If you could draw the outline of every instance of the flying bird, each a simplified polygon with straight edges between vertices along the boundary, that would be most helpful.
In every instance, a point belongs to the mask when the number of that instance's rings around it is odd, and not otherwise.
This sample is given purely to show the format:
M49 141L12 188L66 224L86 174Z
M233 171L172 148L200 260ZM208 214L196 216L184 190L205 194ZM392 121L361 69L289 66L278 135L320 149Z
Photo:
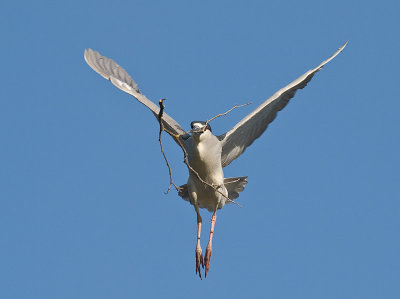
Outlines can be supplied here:
M237 198L247 183L247 177L224 178L223 169L242 154L266 129L275 118L278 111L282 110L294 96L297 90L304 88L317 72L344 49L347 42L330 57L315 68L308 71L297 79L278 91L265 101L227 132L219 136L213 135L210 123L203 121L191 121L191 129L187 132L172 118L168 114L163 113L161 121L165 129L177 143L183 145L187 153L188 163L198 174L189 169L189 176L187 184L180 186L179 196L193 204L197 217L197 240L195 252L196 262L195 269L201 279L201 267L205 268L205 277L209 271L212 248L212 242L216 219L216 211ZM87 49L84 53L84 57L89 66L120 89L131 95L151 110L155 117L159 116L160 108L151 101L139 90L138 86L126 71L113 60L103 56L95 50ZM200 241L202 219L199 212L200 207L212 212L209 239L203 261L203 256ZM199 176L203 181L199 180Z

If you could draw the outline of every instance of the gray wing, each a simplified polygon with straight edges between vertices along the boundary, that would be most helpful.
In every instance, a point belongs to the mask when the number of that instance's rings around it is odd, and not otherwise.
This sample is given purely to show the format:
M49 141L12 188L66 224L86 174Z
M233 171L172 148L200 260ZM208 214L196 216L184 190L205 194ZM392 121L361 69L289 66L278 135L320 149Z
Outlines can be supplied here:
M330 58L324 61L317 67L307 72L291 83L278 91L272 96L264 102L257 108L243 119L229 131L222 135L218 136L219 139L222 143L222 152L221 157L222 167L229 165L232 161L241 155L245 150L249 146L263 133L271 122L275 119L277 112L281 110L287 105L289 101L295 94L298 89L304 88L317 72L327 63L340 53L348 43L346 42L343 46L338 49Z
M141 93L137 85L126 71L113 60L103 56L99 52L89 49L84 51L84 57L89 66L98 73L120 89L135 97L140 102L150 109L156 118L157 118L159 111L159 107L145 96ZM186 133L176 121L164 112L162 120L165 128L174 135L171 135L176 141L177 135L183 135Z

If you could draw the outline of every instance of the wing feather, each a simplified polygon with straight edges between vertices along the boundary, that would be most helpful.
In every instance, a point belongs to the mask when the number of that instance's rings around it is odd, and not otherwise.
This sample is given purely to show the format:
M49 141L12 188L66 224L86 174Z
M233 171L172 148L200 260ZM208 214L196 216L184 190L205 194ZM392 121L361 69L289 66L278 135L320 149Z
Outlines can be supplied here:
M278 112L284 108L299 89L303 89L318 71L327 63L340 53L348 43L346 42L343 46L338 49L331 57L324 61L314 69L310 70L288 85L278 91L272 96L264 102L257 108L243 119L228 132L218 137L222 143L222 154L221 158L222 166L225 167L242 154L248 146L249 146L265 131L268 126L275 118Z
M124 69L111 59L103 56L98 52L88 48L84 53L84 57L89 66L103 77L120 89L131 95L144 105L151 110L155 117L157 118L159 111L159 107L142 94L136 83ZM176 141L177 135L183 135L186 133L176 121L164 112L162 121L165 128L174 135L172 136Z

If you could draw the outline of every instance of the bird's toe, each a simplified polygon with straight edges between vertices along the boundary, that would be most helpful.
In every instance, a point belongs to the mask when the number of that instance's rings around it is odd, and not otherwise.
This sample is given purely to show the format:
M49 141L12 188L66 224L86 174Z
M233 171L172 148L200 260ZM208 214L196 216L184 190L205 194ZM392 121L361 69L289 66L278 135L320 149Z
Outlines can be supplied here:
M196 260L196 274L198 273L200 278L202 279L201 275L201 271L200 264L204 269L204 266L202 252L201 248L197 248L195 252Z
M207 272L209 271L210 262L212 250L212 247L211 246L207 246L207 247L204 259L205 273L205 277L207 276Z

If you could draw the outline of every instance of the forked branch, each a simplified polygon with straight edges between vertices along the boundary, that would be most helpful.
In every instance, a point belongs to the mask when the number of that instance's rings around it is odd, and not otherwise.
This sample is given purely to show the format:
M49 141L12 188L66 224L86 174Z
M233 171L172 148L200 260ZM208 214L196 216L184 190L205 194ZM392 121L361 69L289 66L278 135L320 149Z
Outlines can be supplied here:
M160 144L160 148L163 156L165 160L166 164L168 168L169 173L170 183L166 192L165 191L166 195L170 190L173 185L178 192L180 188L174 183L172 176L172 171L169 163L163 148L162 140L161 139L162 131L165 131L165 129L162 122L162 117L165 106L163 102L164 102L165 99L160 99L159 102L160 109L157 119L159 123L159 137L158 139Z

